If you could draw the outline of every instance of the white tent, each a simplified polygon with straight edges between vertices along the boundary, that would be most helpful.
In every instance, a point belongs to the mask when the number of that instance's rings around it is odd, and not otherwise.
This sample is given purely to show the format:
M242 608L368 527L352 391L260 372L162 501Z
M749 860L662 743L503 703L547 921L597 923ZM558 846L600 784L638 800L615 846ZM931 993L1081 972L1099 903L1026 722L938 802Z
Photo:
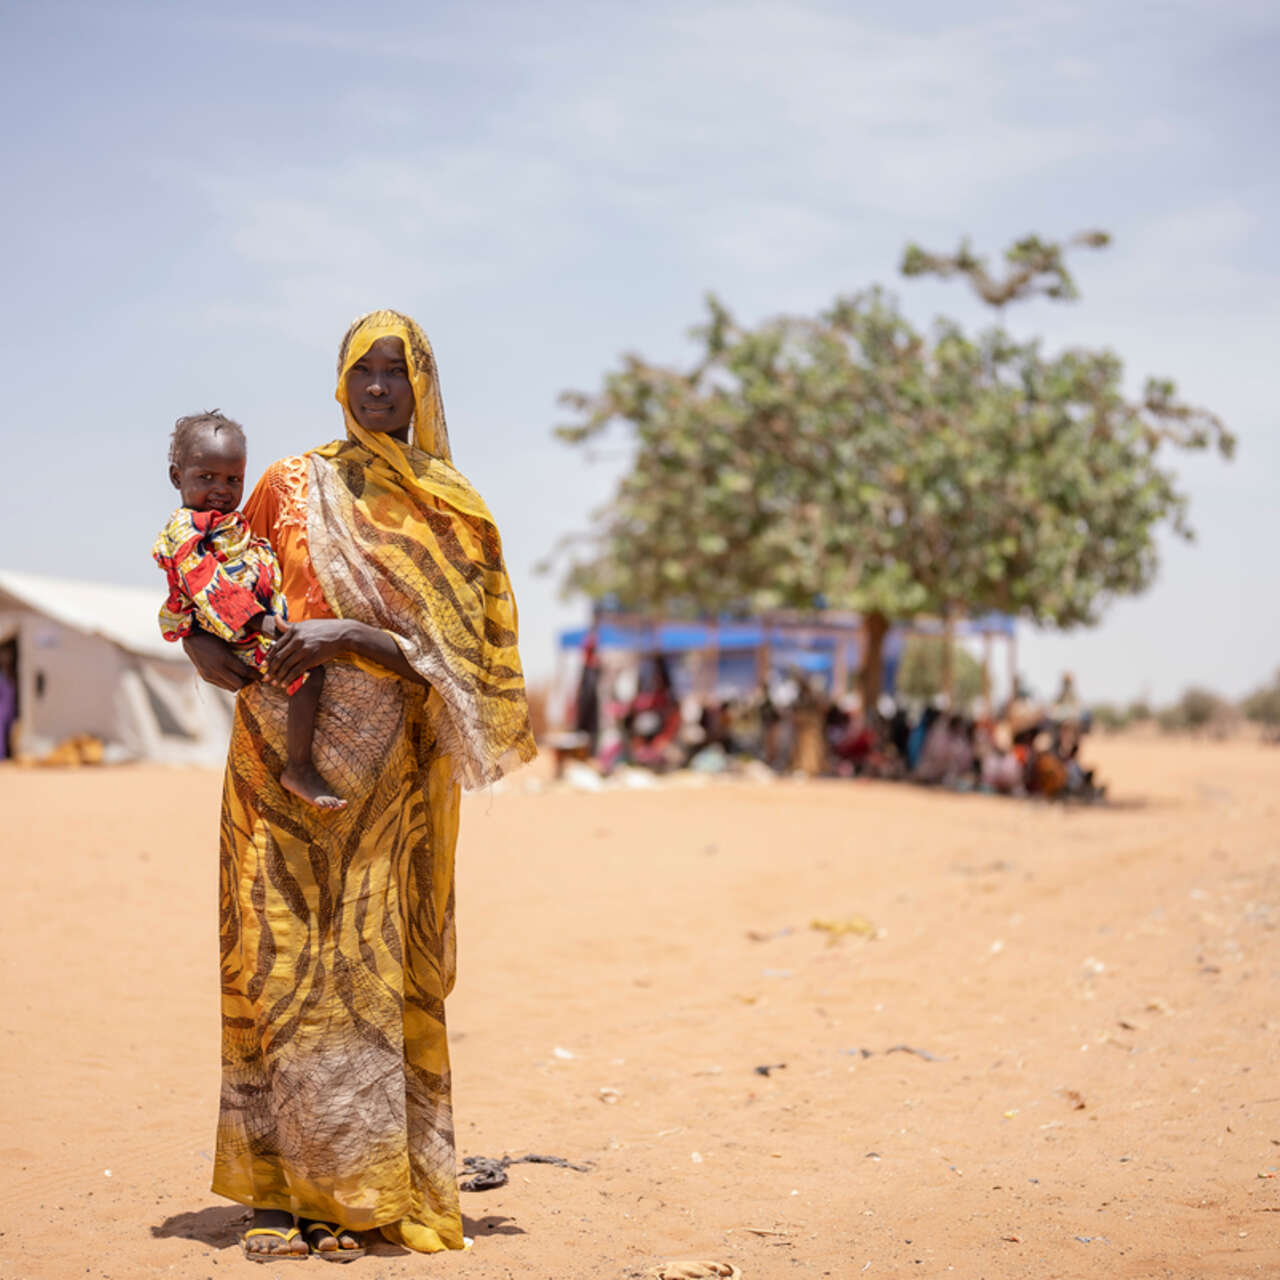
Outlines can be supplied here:
M144 759L183 764L217 765L225 756L233 706L232 696L199 681L180 646L163 641L156 617L165 592L162 582L152 589L80 582L0 569L0 642L16 643L20 718L19 752L38 757L73 735L90 734L106 743L108 760Z

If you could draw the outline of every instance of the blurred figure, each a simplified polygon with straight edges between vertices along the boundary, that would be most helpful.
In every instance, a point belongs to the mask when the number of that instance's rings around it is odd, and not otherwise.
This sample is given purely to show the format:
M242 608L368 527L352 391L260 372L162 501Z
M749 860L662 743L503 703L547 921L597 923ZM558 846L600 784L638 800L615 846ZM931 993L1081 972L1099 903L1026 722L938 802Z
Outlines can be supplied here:
M11 756L11 738L13 727L17 719L17 698L16 655L14 643L8 643L0 647L0 760L8 760Z
M826 747L823 729L825 716L822 700L812 687L809 681L801 675L797 675L797 693L791 709L793 730L792 739L791 768L812 778L826 773Z
M887 695L883 695L878 709L885 725L888 744L896 756L900 771L908 770L909 746L912 728L909 716L905 707L896 703Z
M879 744L878 737L872 724L863 712L861 700L857 695L849 695L845 706L841 707L839 720L833 720L829 712L828 721L829 744L832 755L856 776L868 771L876 757Z
M956 786L972 780L974 757L971 728L959 714L947 715L939 713L935 717L926 734L923 745L913 776L919 782Z
M1008 724L1000 723L992 731L990 741L982 755L981 762L981 780L983 787L998 794L1017 795L1024 791L1023 767L1014 750L1013 736Z
M767 681L761 688L759 703L759 717L761 729L761 750L764 763L775 770L779 770L781 766L782 715L771 694Z
M681 708L675 696L668 664L663 654L652 655L640 677L637 692L622 719L627 755L631 763L661 771L682 762L677 758L680 752L678 740L682 724Z
M1020 745L1029 745L1037 733L1042 729L1045 718L1043 710L1033 699L1030 692L1019 679L1015 684L1014 694L1006 709L1005 716L1010 726L1015 744Z
M586 636L583 647L583 664L576 694L573 727L576 732L586 736L587 757L596 757L600 734L600 667L596 632L592 630Z
M1029 793L1042 795L1050 799L1056 798L1066 790L1068 778L1067 767L1055 750L1052 735L1047 732L1039 732L1033 740L1027 770L1027 781Z
M1073 673L1064 672L1059 692L1050 710L1050 717L1057 725L1080 725L1084 715L1084 708L1077 695Z
M699 717L699 725L702 733L701 746L718 746L728 755L736 754L738 747L733 730L733 706L731 700L723 697L707 700L702 706Z

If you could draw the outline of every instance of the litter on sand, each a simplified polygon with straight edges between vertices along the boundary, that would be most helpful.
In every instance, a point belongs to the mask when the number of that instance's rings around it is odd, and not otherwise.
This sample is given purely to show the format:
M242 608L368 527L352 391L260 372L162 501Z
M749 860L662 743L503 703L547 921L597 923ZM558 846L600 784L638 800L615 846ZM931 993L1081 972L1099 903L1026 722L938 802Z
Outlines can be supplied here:
M462 1161L464 1168L471 1172L473 1176L459 1183L459 1189L465 1191L484 1191L498 1188L507 1184L509 1180L506 1170L513 1164L524 1163L555 1165L581 1172L590 1172L591 1165L575 1164L562 1157L532 1154L519 1157L505 1156L499 1159L482 1156L466 1156Z
M890 1047L885 1052L886 1054L899 1053L906 1053L914 1055L930 1062L943 1062L947 1059L934 1055L926 1050L903 1044Z
M669 1261L651 1269L647 1274L655 1280L741 1280L742 1276L740 1269L732 1264L714 1261Z
M872 939L876 938L878 934L876 926L861 915L856 915L843 919L813 919L809 928L828 933L828 946L836 945L843 936L849 935Z
M785 1069L787 1063L778 1063L774 1064L765 1064L754 1066L754 1072L760 1076L768 1077L772 1071Z

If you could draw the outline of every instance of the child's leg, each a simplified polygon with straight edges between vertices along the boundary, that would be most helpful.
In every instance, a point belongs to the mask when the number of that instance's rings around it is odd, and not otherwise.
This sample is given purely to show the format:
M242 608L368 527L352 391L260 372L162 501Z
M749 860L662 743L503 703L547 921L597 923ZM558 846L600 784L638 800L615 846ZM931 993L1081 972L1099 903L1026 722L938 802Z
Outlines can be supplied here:
M306 680L289 699L287 723L287 741L288 763L281 776L282 785L301 798L323 809L342 809L348 802L332 794L330 786L314 766L312 753L316 716L324 681L324 667L318 666L311 669Z

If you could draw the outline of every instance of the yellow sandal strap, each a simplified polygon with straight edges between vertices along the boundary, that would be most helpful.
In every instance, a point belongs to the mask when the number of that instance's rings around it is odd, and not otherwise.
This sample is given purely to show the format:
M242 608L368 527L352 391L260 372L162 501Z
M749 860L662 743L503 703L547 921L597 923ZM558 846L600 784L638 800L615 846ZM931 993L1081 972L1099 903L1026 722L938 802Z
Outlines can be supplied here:
M290 1242L301 1234L296 1227L290 1227L287 1232L276 1228L252 1228L244 1232L243 1238L254 1236L274 1236L286 1242Z

